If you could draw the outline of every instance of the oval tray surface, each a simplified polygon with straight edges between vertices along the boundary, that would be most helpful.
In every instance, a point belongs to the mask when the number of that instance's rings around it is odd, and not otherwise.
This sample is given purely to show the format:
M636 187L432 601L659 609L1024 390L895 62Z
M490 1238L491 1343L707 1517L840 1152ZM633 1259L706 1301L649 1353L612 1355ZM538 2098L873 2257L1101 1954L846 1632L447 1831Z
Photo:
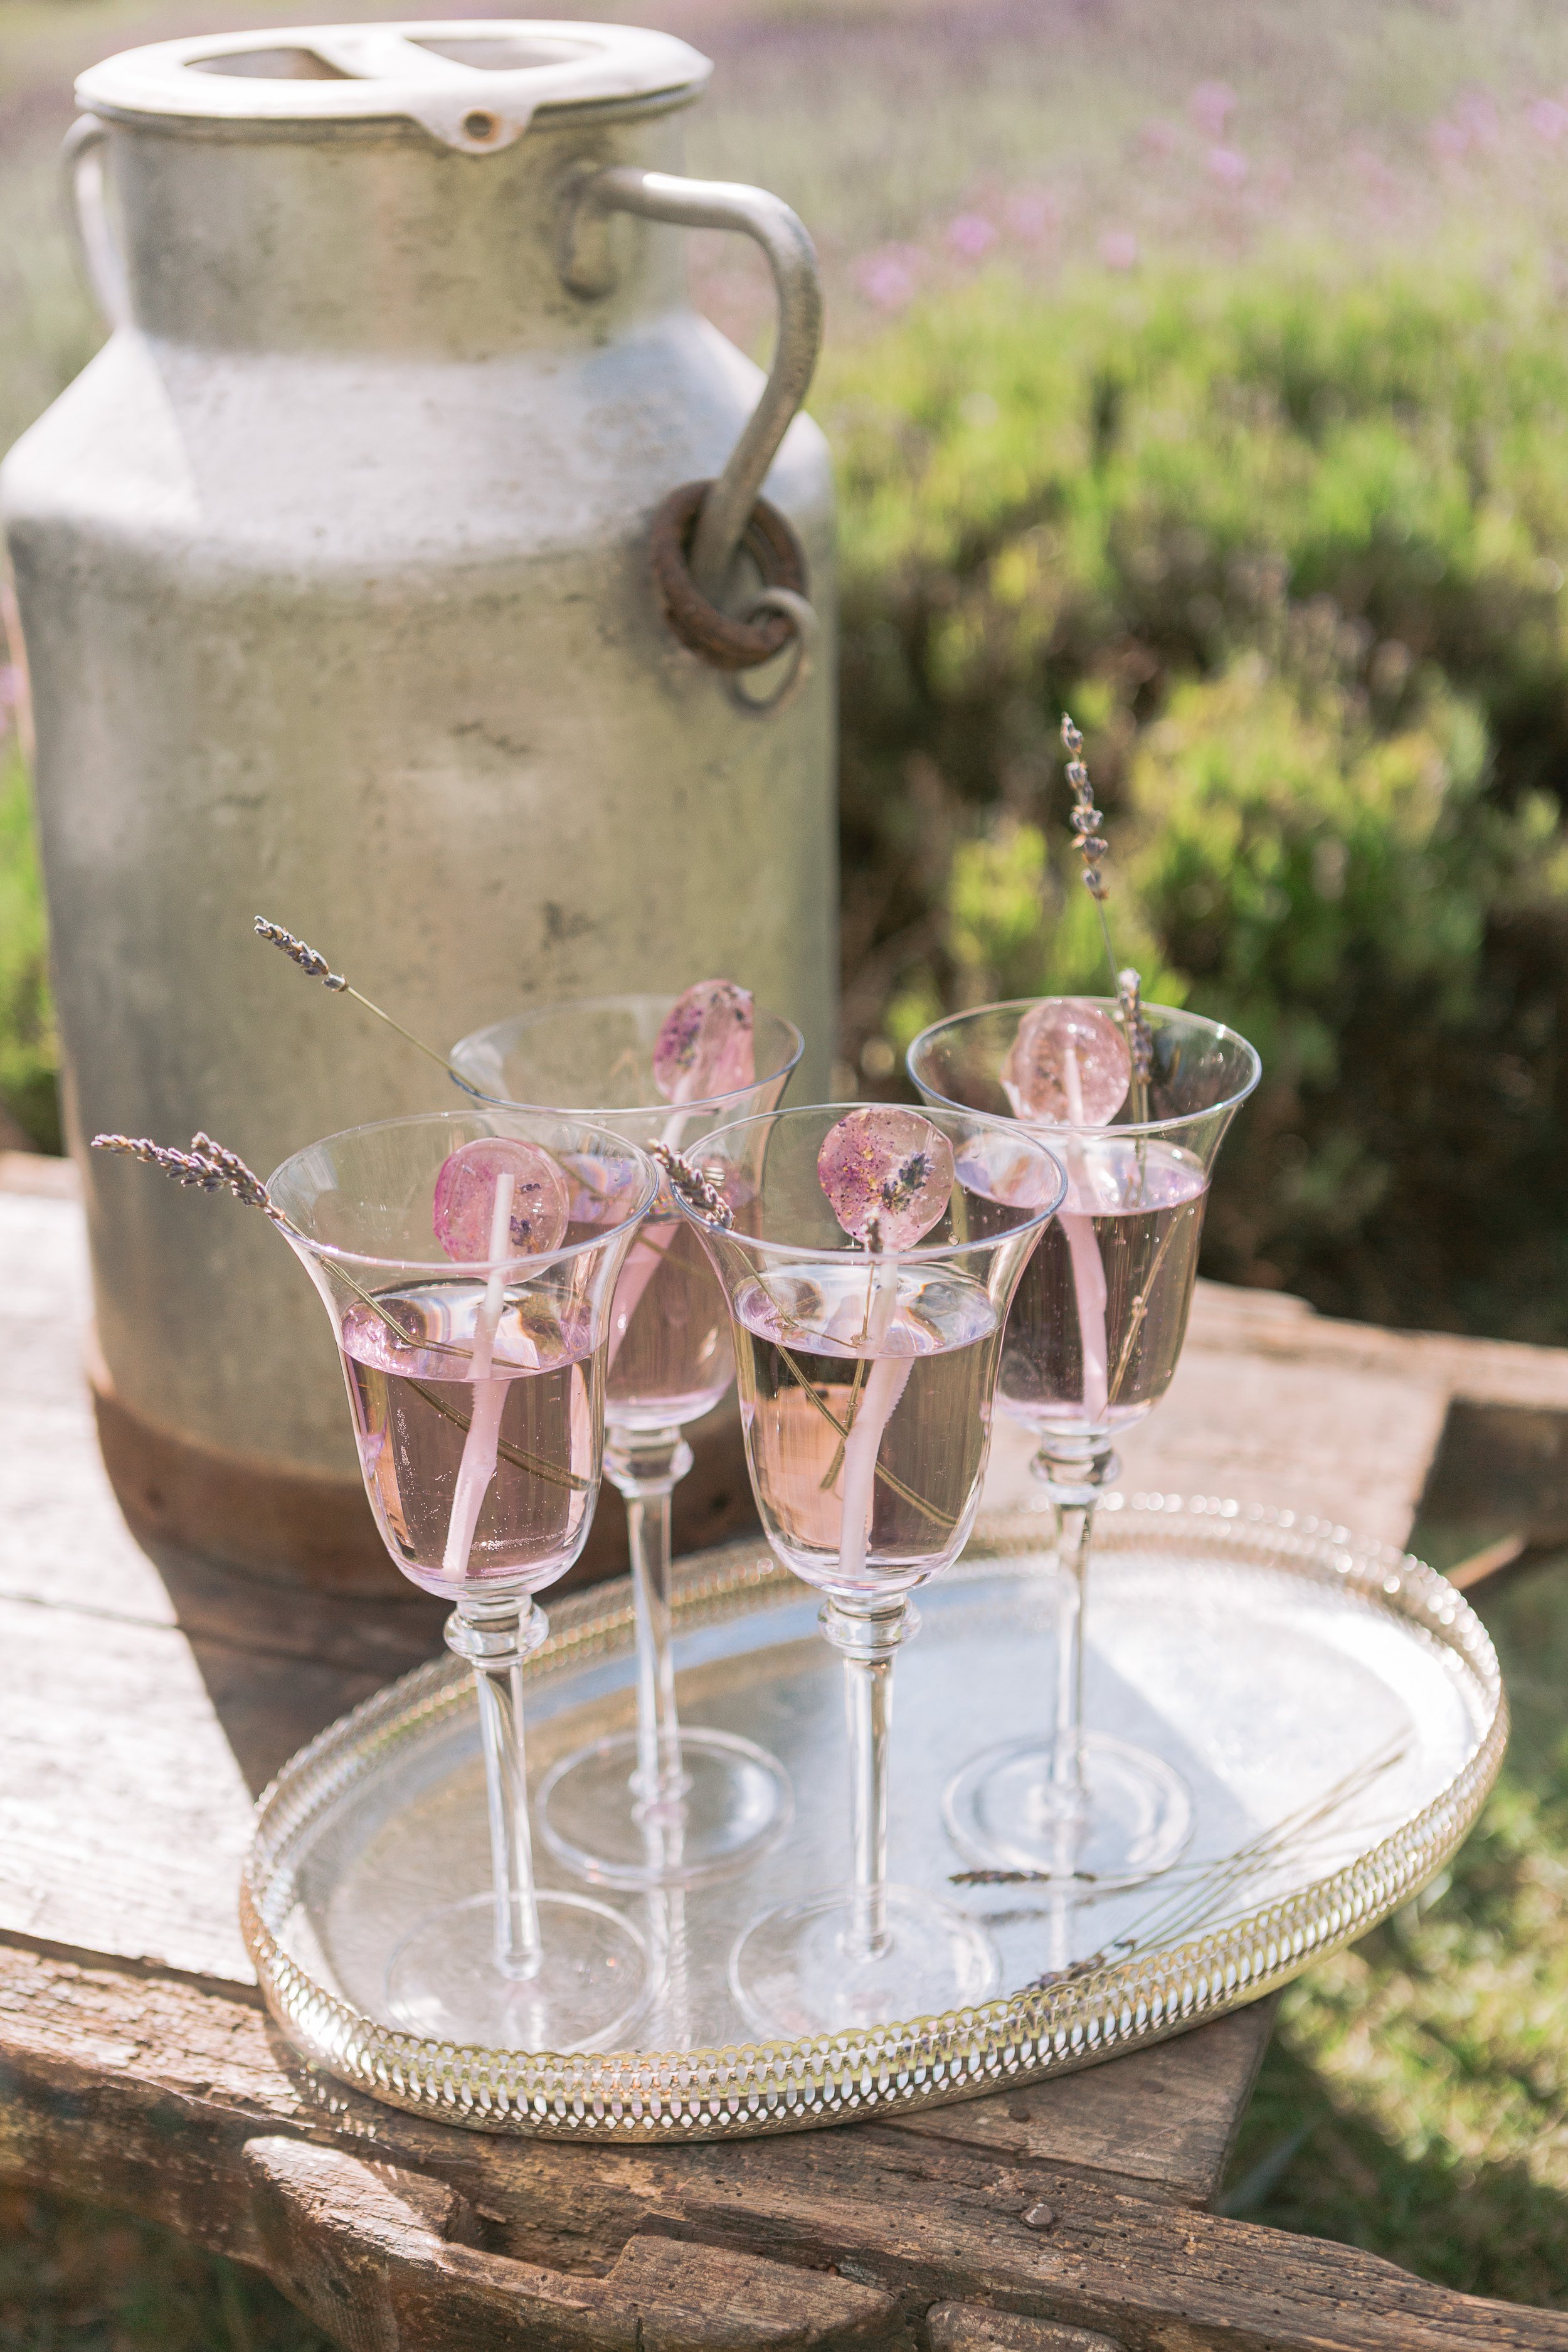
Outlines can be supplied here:
M818 1598L749 1543L691 1562L680 1572L676 1614L682 1718L750 1734L778 1753L795 1780L795 1819L783 1844L736 1874L681 1895L614 1895L660 1958L662 1987L629 2049L572 2054L455 2047L389 2023L383 1988L387 1956L413 1922L440 1904L486 1888L489 1864L476 1708L467 1668L442 1659L404 1678L332 1726L290 1761L261 1800L242 1892L242 1924L268 2007L296 2048L331 2073L394 2105L483 2130L644 2144L785 2131L943 2101L1095 2063L1256 1998L1384 1916L1444 1864L1470 1827L1500 1767L1508 1725L1497 1657L1459 1592L1423 1564L1325 1523L1210 1499L1110 1496L1100 1510L1089 1589L1086 1720L1157 1749L1193 1790L1196 1830L1178 1865L1132 1889L1057 1891L1038 1884L952 1887L962 1863L942 1826L942 1790L977 1748L1048 1727L1055 1573L1036 1517L984 1528L959 1568L919 1595L924 1630L899 1656L891 1762L892 1877L945 1893L985 1922L1002 1957L1004 1995L975 2009L790 2042L752 2042L727 1989L728 1949L754 1911L842 1880L849 1866L841 1666L815 1629ZM529 1663L531 1784L565 1750L633 1720L631 1606L624 1580L557 1603L549 1641ZM542 1853L542 1884L576 1885Z

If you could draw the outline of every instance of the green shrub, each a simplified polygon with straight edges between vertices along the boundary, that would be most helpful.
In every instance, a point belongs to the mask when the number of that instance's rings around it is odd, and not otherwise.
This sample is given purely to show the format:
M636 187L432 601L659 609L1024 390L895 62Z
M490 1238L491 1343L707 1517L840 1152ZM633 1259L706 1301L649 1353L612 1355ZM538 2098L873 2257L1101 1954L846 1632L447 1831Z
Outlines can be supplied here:
M1568 320L1546 286L1437 274L1336 282L1304 268L1038 297L998 278L902 322L835 367L824 407L839 450L846 551L845 787L848 1048L874 1073L937 1008L1046 987L1103 988L1104 960L1090 907L1068 867L1058 723L1065 706L1085 729L1098 795L1110 812L1117 953L1142 965L1148 993L1228 1018L1259 1045L1268 1078L1222 1161L1206 1248L1210 1272L1300 1290L1331 1310L1568 1339L1568 1212L1558 1173L1568 1136L1558 1039L1568 1011L1568 866L1558 795L1568 763Z
M61 1149L57 1087L58 1050L47 982L45 919L27 776L15 737L0 740L0 1106L43 1150Z

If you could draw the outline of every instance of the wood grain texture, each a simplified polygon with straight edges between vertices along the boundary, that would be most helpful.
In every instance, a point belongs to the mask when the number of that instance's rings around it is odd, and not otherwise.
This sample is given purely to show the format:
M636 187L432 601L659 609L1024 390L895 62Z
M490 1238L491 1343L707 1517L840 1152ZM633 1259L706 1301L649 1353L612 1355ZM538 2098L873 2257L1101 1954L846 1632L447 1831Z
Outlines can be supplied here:
M662 2238L633 2238L603 2279L562 2273L489 2252L479 2245L480 2217L446 2183L340 2150L275 2137L247 2142L241 2160L253 2184L252 2219L272 2275L319 2326L366 2352L461 2343L616 2347L614 2352L721 2352L739 2344L781 2352L812 2352L910 2344L909 2333L892 2295L844 2279L723 2251L681 2245Z
M969 2102L889 2119L886 2127L988 2154L1009 2163L1026 2161L1090 2172L1131 2189L1195 2205L1210 2203L1220 2192L1234 2141L1268 2041L1278 2003L1271 1997L1205 2025L1199 2032L1130 2053L1114 2063Z
M931 2352L1121 2352L1108 2337L1058 2323L1031 2319L972 2305L952 2304L936 2306L927 2315L926 2330Z
M148 2215L279 2277L343 2345L435 2352L522 2352L522 2347L630 2345L626 2314L641 2319L648 2346L911 2341L932 2308L963 2305L1085 2329L1139 2352L1568 2352L1568 2317L1451 2294L1361 2253L1118 2190L1094 2176L869 2126L773 2140L648 2152L488 2139L386 2109L310 2074L288 2053L261 2011L231 1992L0 1948L0 2172ZM793 2294L770 2273L715 2265L717 2254L798 2274ZM331 2274L350 2284L347 2311L322 2281Z

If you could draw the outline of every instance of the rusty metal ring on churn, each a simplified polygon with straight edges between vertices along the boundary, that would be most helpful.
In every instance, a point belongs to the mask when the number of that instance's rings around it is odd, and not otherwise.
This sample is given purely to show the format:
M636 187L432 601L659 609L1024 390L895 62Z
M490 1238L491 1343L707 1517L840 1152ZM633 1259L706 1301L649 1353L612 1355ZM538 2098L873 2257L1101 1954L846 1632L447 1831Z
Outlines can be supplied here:
M795 623L783 612L772 612L755 623L731 618L714 606L699 588L689 568L689 548L709 482L696 481L682 486L665 498L653 518L651 546L654 576L670 626L682 642L710 665L733 673L759 667L784 651L795 633ZM791 524L773 504L759 498L752 511L742 544L756 564L765 589L781 588L804 597L808 579L804 551Z

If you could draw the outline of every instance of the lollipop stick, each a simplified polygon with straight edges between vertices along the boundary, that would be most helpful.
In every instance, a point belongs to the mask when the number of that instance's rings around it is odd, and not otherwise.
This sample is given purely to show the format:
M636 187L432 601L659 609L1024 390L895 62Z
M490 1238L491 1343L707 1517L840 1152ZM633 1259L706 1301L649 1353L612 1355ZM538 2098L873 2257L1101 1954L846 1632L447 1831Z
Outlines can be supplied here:
M497 1177L488 1249L491 1267L474 1331L472 1362L472 1415L458 1469L443 1566L447 1575L460 1578L467 1574L479 1513L496 1471L500 1426L509 1388L508 1380L489 1378L498 1328L504 1305L505 1269L501 1262L509 1248L515 1177L508 1171Z
M1076 1307L1079 1331L1085 1418L1100 1423L1107 1409L1109 1393L1109 1350L1106 1315L1108 1297L1104 1266L1091 1214L1059 1210L1058 1222L1068 1244L1073 1273ZM1064 1056L1064 1076L1070 1121L1076 1130L1083 1127L1083 1099L1077 1054L1069 1043ZM1089 1175L1080 1144L1069 1141L1066 1152L1073 1193L1081 1201L1089 1196Z
M851 1763L851 1807L854 1863L848 1947L852 1958L879 1958L889 1947L886 1897L888 1825L888 1739L890 1722L892 1653L902 1635L905 1611L901 1598L890 1611L870 1612L841 1601L829 1605L825 1628L845 1657L845 1689ZM870 1539L879 1444L913 1369L910 1358L874 1355L886 1339L897 1304L898 1265L873 1258L864 1338L867 1352L875 1356L844 1444L844 1496L839 1540L839 1575L847 1581L863 1576Z
M840 1573L847 1580L859 1576L864 1569L871 1531L878 1454L881 1438L907 1384L912 1365L910 1357L877 1357L876 1350L885 1341L897 1303L898 1265L879 1260L874 1262L866 1333L867 1353L875 1357L844 1447L844 1495L839 1543Z

